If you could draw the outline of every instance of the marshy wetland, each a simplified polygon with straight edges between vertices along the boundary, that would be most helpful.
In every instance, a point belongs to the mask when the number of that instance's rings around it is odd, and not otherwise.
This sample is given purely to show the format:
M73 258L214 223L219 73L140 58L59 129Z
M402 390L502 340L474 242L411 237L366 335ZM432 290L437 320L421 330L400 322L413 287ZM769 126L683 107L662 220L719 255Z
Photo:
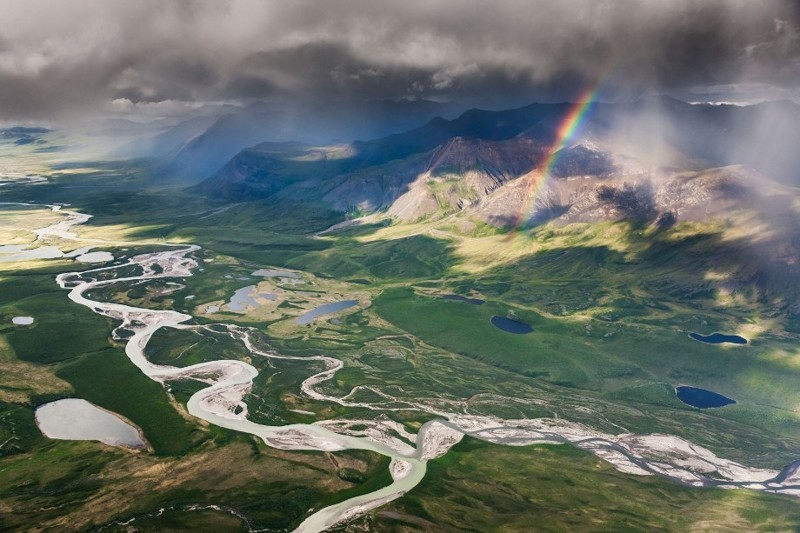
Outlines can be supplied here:
M256 308L262 305L262 300L273 301L277 298L276 294L268 292L260 292L255 285L250 285L236 290L228 302L227 307L230 311L237 312L245 312L249 308Z

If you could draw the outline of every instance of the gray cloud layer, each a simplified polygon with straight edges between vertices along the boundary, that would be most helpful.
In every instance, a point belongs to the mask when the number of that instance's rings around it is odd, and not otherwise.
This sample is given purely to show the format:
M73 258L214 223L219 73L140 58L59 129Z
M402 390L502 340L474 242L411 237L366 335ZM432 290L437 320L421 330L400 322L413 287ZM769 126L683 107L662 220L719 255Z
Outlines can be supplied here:
M494 0L404 0L400 2L345 0L275 2L251 0L216 1L94 0L4 0L0 13L0 119L43 119L128 108L167 110L205 102L256 99L350 99L418 97L500 103L569 98L585 85L601 80L608 94L629 94L652 89L693 94L746 93L791 94L800 79L800 19L794 2L773 0Z

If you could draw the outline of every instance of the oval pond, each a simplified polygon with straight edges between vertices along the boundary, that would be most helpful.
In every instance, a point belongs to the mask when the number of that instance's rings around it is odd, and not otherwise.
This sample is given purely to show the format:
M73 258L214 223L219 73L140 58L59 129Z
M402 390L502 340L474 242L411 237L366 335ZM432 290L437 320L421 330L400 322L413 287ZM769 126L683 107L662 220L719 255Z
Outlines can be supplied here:
M496 327L507 332L517 334L526 334L532 332L533 328L529 325L523 322L505 317L499 316L493 316L491 319L491 323Z
M715 392L700 388L688 386L678 386L676 389L676 396L683 402L694 407L703 408L717 408L736 403L734 400Z
M709 335L704 335L692 332L688 335L691 338L698 341L711 344L719 344L728 343L740 345L745 345L748 343L747 339L738 335L733 335L716 332Z

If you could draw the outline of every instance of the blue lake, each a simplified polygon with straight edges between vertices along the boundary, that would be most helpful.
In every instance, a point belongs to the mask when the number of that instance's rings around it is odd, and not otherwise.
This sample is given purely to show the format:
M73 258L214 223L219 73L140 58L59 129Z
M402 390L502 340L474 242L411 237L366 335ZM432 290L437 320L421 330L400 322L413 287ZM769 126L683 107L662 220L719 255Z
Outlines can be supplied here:
M745 345L748 343L747 339L737 335L732 335L715 332L709 335L704 335L694 332L689 334L689 337L695 340L706 343L715 344L731 343L732 344Z
M504 331L516 334L526 334L532 332L533 328L529 325L523 322L499 316L493 316L491 319L491 323L496 327Z
M485 301L481 299L465 297L460 295L452 294L448 294L444 295L441 295L441 298L447 300L452 300L456 301L465 302L474 305L482 305Z
M295 319L296 323L302 325L308 324L318 317L327 314L343 310L358 304L358 300L342 300L344 301L334 302L322 305L302 315Z
M735 400L726 397L720 394L704 389L687 386L678 386L676 389L676 396L683 402L694 407L703 408L717 408L736 403Z

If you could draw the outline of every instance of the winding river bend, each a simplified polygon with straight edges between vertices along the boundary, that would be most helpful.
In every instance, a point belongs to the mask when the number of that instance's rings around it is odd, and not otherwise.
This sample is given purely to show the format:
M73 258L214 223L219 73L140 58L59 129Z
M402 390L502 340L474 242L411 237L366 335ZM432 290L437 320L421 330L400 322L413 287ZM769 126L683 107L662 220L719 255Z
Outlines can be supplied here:
M427 461L443 455L465 435L504 445L526 445L538 443L568 443L591 452L613 464L620 471L637 475L657 475L688 486L734 488L741 487L770 492L800 496L800 461L791 464L781 471L752 468L718 457L710 451L679 437L662 434L641 435L604 433L582 424L551 418L505 420L492 417L452 413L415 401L400 401L403 410L414 409L439 417L423 425L415 436L398 423L390 420L326 420L313 423L272 426L250 421L244 397L251 390L258 371L254 366L239 360L218 360L181 368L150 363L144 353L154 333L161 328L200 329L206 327L187 324L192 316L172 310L155 310L93 300L85 295L94 289L120 283L189 277L199 265L194 255L201 247L194 245L164 245L166 250L133 256L126 263L58 275L56 280L74 302L121 323L112 334L117 341L126 342L125 353L145 375L161 383L179 379L194 379L208 384L189 399L188 410L191 415L225 428L258 436L269 446L286 450L337 451L351 449L369 450L389 457L393 483L372 493L356 497L318 511L307 518L295 531L318 532L396 499L415 487L424 476ZM325 369L307 378L301 385L303 393L315 400L384 411L380 406L355 402L319 392L315 386L332 378L343 365L343 361L327 356L301 357L286 356L260 348L255 340L256 329L230 324L221 324L231 336L241 341L254 357L307 361L324 364ZM37 235L80 240L69 228L88 220L89 215L62 210L68 219L37 231ZM104 279L110 272L121 269L129 272L132 265L141 274ZM107 246L135 243L105 242ZM122 328L128 333L123 340ZM388 398L378 389L373 391Z

